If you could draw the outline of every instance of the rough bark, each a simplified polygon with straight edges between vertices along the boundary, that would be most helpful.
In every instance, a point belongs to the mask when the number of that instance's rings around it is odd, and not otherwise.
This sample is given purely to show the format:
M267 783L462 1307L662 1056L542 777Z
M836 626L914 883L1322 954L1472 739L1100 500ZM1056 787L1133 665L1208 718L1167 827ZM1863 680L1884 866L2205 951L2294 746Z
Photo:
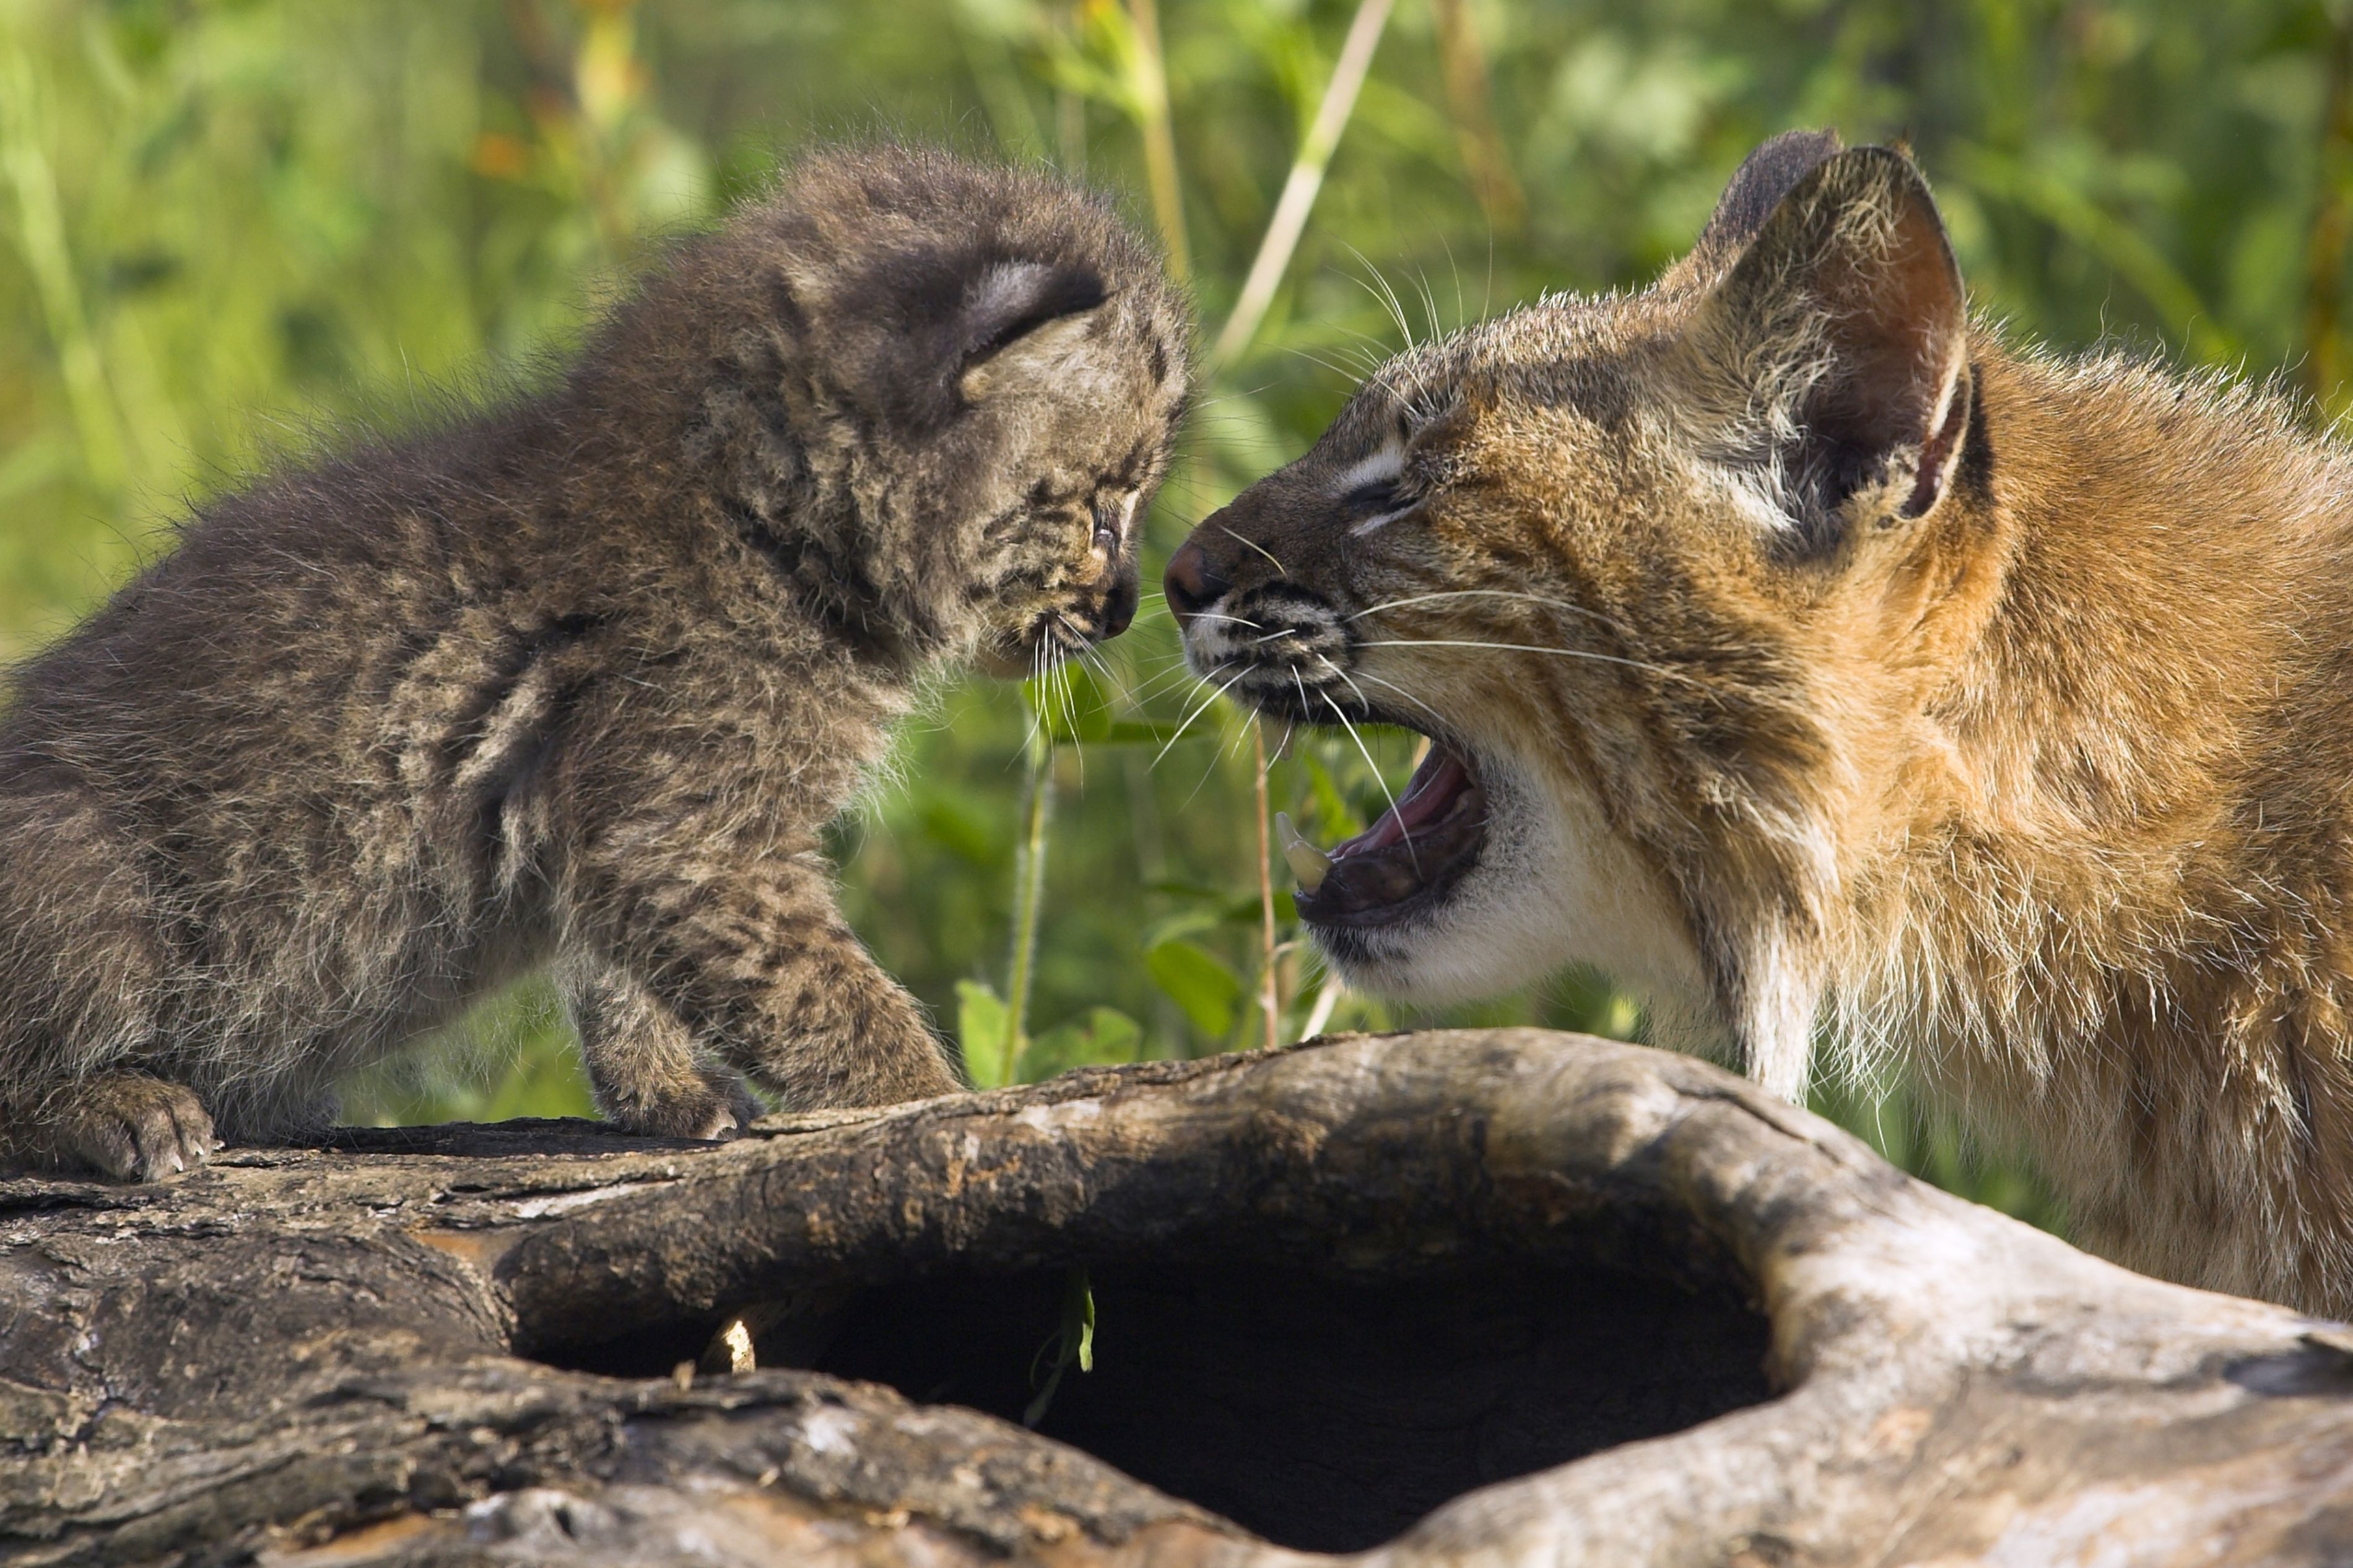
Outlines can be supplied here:
M343 1133L330 1149L230 1151L213 1170L161 1187L0 1181L0 1553L32 1563L654 1563L1280 1564L1310 1550L1362 1552L1366 1564L2324 1563L2353 1560L2353 1336L2281 1309L2149 1282L1902 1176L1845 1134L1696 1061L1581 1037L1500 1030L1335 1040L1282 1053L1075 1073L1040 1086L862 1114L773 1120L725 1146L659 1143L572 1122ZM1066 1367L1034 1433L1018 1423L1043 1377L1080 1269L1097 1309L1094 1370ZM759 1371L681 1375L677 1363L730 1364L729 1323L756 1336Z

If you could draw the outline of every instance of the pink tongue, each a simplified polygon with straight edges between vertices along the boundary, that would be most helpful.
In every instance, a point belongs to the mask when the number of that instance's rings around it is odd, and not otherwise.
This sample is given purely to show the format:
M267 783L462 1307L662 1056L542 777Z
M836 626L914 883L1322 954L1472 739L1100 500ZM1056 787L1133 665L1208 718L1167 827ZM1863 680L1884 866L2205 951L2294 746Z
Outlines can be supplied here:
M1409 832L1441 818L1469 780L1466 768L1452 753L1434 745L1409 781L1405 795L1365 833L1335 847L1330 853L1335 859L1353 853L1386 848L1401 841Z

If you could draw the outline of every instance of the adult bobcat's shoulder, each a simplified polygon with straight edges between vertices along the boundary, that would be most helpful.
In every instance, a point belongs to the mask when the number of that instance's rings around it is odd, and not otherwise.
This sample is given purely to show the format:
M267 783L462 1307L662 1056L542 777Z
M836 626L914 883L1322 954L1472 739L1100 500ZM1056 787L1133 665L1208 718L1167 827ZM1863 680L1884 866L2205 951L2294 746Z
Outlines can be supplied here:
M1314 449L1203 524L1169 570L1193 664L1265 710L1309 722L1377 720L1425 731L1436 744L1396 814L1308 868L1300 910L1352 984L1426 998L1493 991L1572 961L1598 962L1647 994L1660 1038L1725 1049L1763 1083L1801 1100L1818 1024L1848 1067L1906 1070L1953 1110L2033 1146L2089 1242L2150 1271L2341 1312L2353 1309L2353 523L2344 457L2271 395L2120 358L2021 353L1971 320L1934 200L1906 154L1803 132L1768 143L1742 169L1694 253L1634 297L1549 300L1401 355L1373 376Z

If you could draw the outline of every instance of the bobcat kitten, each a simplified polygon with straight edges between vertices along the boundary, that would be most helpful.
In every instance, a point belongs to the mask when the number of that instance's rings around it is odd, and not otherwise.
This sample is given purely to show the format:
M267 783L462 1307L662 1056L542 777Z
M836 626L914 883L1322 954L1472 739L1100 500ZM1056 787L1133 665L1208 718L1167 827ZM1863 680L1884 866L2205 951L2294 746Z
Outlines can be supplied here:
M926 675L960 662L1019 671L1121 632L1135 609L1137 532L1186 400L1187 317L1147 250L1097 201L1040 177L889 147L812 158L780 192L681 252L605 323L554 389L418 438L361 449L204 508L171 552L19 676L0 733L0 1156L148 1180L204 1161L215 1139L278 1136L332 1116L332 1081L531 965L553 964L601 1109L633 1131L712 1138L753 1111L743 1074L799 1107L871 1105L957 1089L960 1077L911 996L880 971L839 915L818 833L851 796Z
M1799 133L1766 144L1737 174L1694 251L1647 291L1597 300L1559 295L1410 352L1377 373L1310 452L1207 521L1171 563L1168 585L1196 668L1267 710L1308 721L1377 719L1425 730L1434 745L1396 812L1329 853L1297 844L1301 913L1351 984L1428 997L1495 991L1583 959L1647 991L1660 1038L1722 1048L1771 1090L1802 1100L1818 1026L1855 1068L1908 1074L1940 1105L2038 1157L2086 1244L2147 1272L2344 1315L2353 1304L2353 466L2282 399L2114 355L2072 358L2013 347L1972 320L1934 199L1907 155Z

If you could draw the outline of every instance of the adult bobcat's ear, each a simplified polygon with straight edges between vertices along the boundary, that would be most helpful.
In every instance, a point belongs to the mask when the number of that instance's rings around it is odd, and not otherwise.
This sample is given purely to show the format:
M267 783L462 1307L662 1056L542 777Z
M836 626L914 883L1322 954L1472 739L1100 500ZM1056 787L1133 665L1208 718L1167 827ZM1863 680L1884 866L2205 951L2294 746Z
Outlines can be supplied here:
M1951 487L1969 410L1965 294L1941 219L1917 168L1900 152L1867 146L1841 152L1820 162L1780 197L1693 321L1685 341L1704 368L1703 401L1714 405L1730 451L1758 461L1772 477L1779 500L1818 545L1866 519L1883 525L1926 514Z
M1051 373L1070 358L1092 331L1107 296L1102 279L1090 271L1029 260L992 265L968 288L959 321L957 386L966 403L980 403L1005 387Z
M1842 150L1841 140L1834 130L1809 131L1785 131L1756 147L1734 174L1694 247L1695 252L1734 252L1752 239L1797 184Z

